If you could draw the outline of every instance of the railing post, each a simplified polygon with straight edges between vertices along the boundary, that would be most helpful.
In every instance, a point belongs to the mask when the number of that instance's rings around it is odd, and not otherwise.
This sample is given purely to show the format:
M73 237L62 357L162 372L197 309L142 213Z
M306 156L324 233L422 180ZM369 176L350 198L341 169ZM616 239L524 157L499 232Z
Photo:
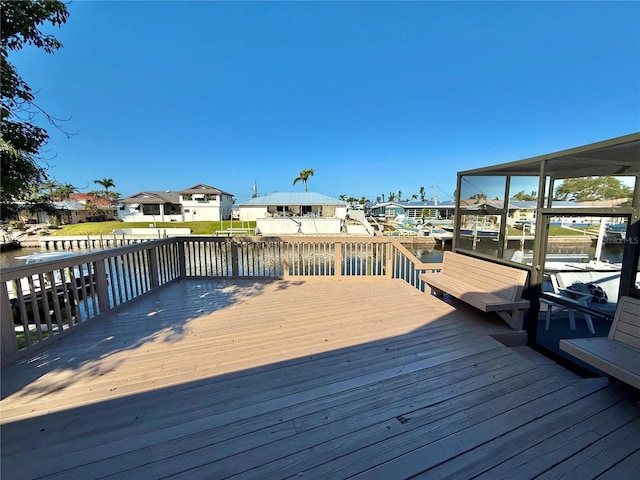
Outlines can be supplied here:
M184 239L178 239L178 257L179 269L178 274L179 278L186 278L186 264Z
M334 258L334 275L337 276L342 276L342 272L341 268L342 264L342 254L341 243L340 243L336 241L334 244L335 245Z
M112 309L109 301L108 284L108 280L105 265L105 260L98 260L93 263L96 286L96 294L97 292L99 310L102 314Z
M0 299L1 303L0 312L0 336L1 340L0 349L0 357L3 365L7 356L18 352L18 345L13 323L13 316L9 300L6 282L2 281L0 284Z
M238 247L237 242L234 241L230 239L231 243L231 249L232 271L232 275L234 278L239 276L239 270L238 251Z
M394 258L393 252L394 248L393 243L389 242L385 244L385 254L386 258L385 263L385 275L390 278L393 278L393 256Z
M150 287L151 291L159 286L159 274L158 263L157 248L152 248L148 250L147 249L149 266Z

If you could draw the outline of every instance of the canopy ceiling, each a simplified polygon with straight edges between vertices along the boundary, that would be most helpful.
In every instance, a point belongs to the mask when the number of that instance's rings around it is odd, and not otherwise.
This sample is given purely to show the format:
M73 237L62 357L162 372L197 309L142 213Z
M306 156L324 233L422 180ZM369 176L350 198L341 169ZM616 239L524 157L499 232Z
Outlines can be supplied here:
M587 176L632 175L640 175L640 132L630 135L571 149L518 161L477 169L459 172L459 175L485 175L536 176L540 174L541 163L546 160L545 174L557 179Z

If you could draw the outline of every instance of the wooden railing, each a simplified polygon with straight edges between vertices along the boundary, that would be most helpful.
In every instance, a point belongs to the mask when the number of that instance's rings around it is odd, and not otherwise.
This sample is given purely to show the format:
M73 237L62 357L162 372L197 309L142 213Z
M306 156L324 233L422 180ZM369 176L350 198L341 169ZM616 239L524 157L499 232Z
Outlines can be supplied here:
M439 270L440 264L420 262L396 240L389 237L202 237L193 236L163 239L73 256L49 262L3 269L0 283L1 317L1 346L2 366L11 363L50 342L77 329L89 320L99 317L161 286L183 278L269 278L335 276L356 277L381 277L401 279L424 292L424 283L418 278L421 272Z

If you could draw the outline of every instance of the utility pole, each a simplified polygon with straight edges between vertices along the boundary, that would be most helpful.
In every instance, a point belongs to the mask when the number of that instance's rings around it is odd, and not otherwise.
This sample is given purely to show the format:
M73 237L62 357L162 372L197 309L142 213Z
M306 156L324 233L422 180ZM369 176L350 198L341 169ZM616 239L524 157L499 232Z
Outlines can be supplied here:
M438 205L437 187L436 181L434 181L434 205Z

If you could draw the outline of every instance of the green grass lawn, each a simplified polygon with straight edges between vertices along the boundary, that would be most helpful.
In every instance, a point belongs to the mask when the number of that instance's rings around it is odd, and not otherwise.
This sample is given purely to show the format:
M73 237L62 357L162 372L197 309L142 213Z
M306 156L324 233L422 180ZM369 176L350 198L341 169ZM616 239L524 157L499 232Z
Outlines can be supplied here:
M60 229L51 231L50 236L70 236L103 235L111 235L114 229L133 228L149 228L150 222L126 222L110 221L108 222L94 222L82 223L64 226ZM211 235L215 231L224 230L230 227L237 228L256 228L256 222L224 221L201 221L197 222L156 222L156 228L190 228L193 234L202 234ZM572 227L572 229L566 228L559 226L549 226L549 234L552 236L576 236L581 234L575 230L587 231L589 227ZM521 235L523 231L515 229L508 229L508 235ZM598 232L589 232L596 234Z
M129 222L109 221L107 222L92 222L69 225L64 226L60 229L52 230L50 236L70 236L103 235L111 235L114 229L143 228L149 228L150 222ZM256 228L256 222L224 221L201 221L199 222L156 222L156 228L190 228L192 234L206 234L211 235L215 231L220 230L224 230L230 227L237 228Z
M567 228L560 226L553 225L549 227L549 236L578 236L585 235L589 233L597 235L598 231L589 230L589 227L577 227ZM522 230L513 228L507 227L507 235L522 235ZM530 235L528 229L525 235ZM588 233L581 233L586 231Z

